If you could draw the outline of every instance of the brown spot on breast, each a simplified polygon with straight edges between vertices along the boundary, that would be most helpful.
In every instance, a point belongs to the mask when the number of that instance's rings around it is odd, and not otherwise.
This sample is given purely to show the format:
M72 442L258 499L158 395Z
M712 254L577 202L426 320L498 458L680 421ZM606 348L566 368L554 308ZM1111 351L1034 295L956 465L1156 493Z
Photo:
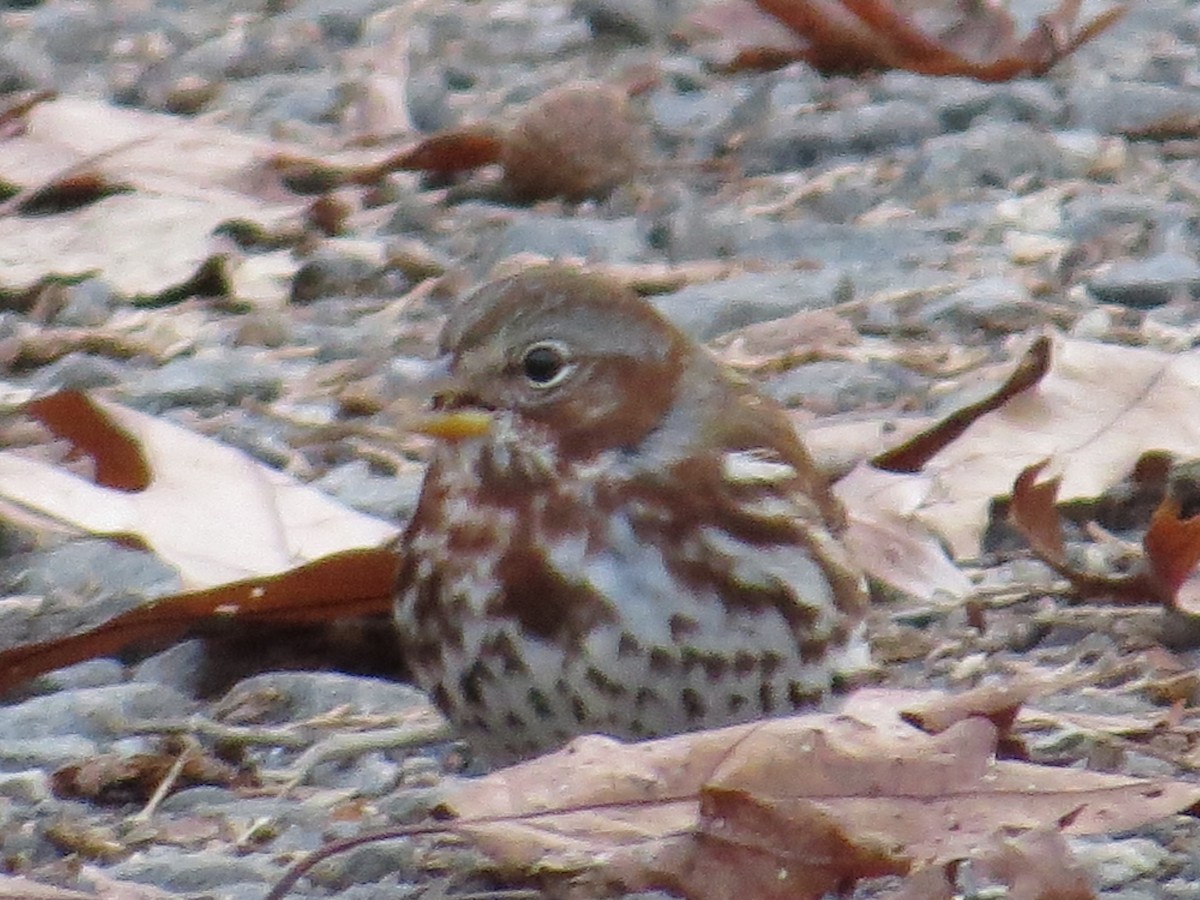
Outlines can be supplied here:
M685 688L681 693L680 698L681 704L687 718L693 722L700 720L706 715L707 707L703 699L698 692L691 688Z
M619 638L618 645L618 658L627 658L640 655L643 652L641 646L637 639L627 632L622 632Z
M573 694L571 698L571 709L574 719L581 724L588 719L586 702L577 694Z
M735 674L739 677L745 677L754 671L757 667L757 661L752 653L745 650L737 650L734 656L733 666Z
M807 687L796 681L790 681L788 687L788 701L794 709L799 709L816 706L822 701L823 694L820 690L812 687Z
M477 660L462 674L459 680L460 691L466 702L472 705L479 706L484 703L483 692L484 684L495 680L495 676L483 662Z
M657 694L650 688L643 687L638 690L635 697L635 708L642 709L656 702L657 702Z
M596 688L599 693L614 698L621 697L627 692L624 686L610 678L594 667L589 667L585 673L586 680Z
M829 644L829 640L813 637L809 637L799 642L801 660L807 663L820 661L826 655Z
M651 650L649 657L649 667L652 672L659 675L667 675L673 673L676 667L675 661L669 652L662 648L656 647Z
M766 679L771 677L778 671L782 664L782 660L779 654L773 651L767 651L762 654L760 663L762 675Z
M615 624L617 613L603 595L585 584L568 581L548 561L541 553L530 549L528 544L518 540L499 562L495 572L502 587L496 598L487 604L486 612L491 615L516 619L526 633L538 639L568 647L578 647L589 633L598 626Z
M677 643L681 643L687 638L696 634L699 630L699 624L691 617L677 613L670 616L668 624L672 640Z
M513 730L522 731L527 728L525 721L516 713L510 710L506 715L504 720L507 727Z
M446 688L444 683L438 682L430 692L431 699L437 708L448 718L453 718L456 705L450 693Z
M519 652L510 635L505 632L499 632L482 644L480 653L482 658L493 659L499 663L504 674L512 676L523 676L529 674L529 669Z
M554 715L548 699L538 688L530 688L527 694L527 699L531 708L536 716L540 719L545 720L550 718Z
M775 705L775 699L773 686L767 682L763 682L760 686L758 694L760 710L765 714L770 714L774 711Z
M724 677L729 665L727 658L718 653L712 653L707 655L704 661L704 666L706 677L710 683L715 683L719 681Z

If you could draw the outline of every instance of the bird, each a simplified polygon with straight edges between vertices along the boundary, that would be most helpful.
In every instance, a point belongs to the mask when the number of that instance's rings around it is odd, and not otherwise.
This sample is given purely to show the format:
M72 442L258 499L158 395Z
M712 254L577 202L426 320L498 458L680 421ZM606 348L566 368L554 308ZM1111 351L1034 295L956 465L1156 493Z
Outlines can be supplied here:
M394 617L404 658L415 679L480 759L502 765L551 751L585 733L638 741L816 708L836 687L871 665L864 626L869 597L864 577L839 540L846 516L782 408L663 317L649 302L610 276L546 262L484 284L453 307L440 334L437 363L443 374L419 429L435 438L414 514L402 535Z

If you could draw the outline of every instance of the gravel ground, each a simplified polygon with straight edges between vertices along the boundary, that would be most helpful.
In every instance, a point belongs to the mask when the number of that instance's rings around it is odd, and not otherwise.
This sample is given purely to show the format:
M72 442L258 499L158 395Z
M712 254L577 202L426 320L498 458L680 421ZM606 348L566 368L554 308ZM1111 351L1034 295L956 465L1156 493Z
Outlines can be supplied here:
M622 79L652 63L662 79L635 101L649 146L640 175L602 203L511 206L491 200L486 182L446 189L431 179L398 174L370 197L375 227L309 247L286 310L247 310L193 298L150 315L198 317L193 351L163 364L77 350L47 365L6 372L4 388L107 387L128 403L214 435L373 514L403 523L419 486L420 460L312 438L311 426L346 414L335 399L295 387L339 370L355 378L355 359L386 360L363 383L383 395L403 381L403 359L428 344L446 299L435 291L406 311L404 327L382 335L373 316L417 283L418 275L369 262L401 246L455 283L469 284L515 253L577 257L610 265L720 263L736 266L736 275L655 297L663 311L700 339L803 310L836 309L867 339L890 345L972 348L980 359L1004 359L1009 337L1052 324L1078 336L1190 348L1199 332L1196 203L1200 195L1200 4L1181 0L1140 0L1121 24L1043 78L996 85L902 74L825 79L798 65L774 74L721 77L666 39L684 0L611 0L411 3L403 9L409 62L395 55L395 1L0 2L0 94L44 87L136 107L212 118L234 129L330 151L363 134L363 96L386 99L409 123L424 132L486 117L499 121L550 87L578 78ZM315 736L346 715L385 721L422 701L404 685L377 678L393 661L342 657L351 673L274 670L337 657L336 639L263 648L236 636L184 642L139 660L94 660L46 676L0 702L0 859L6 869L93 893L107 875L187 896L258 899L296 855L359 830L418 818L438 773L457 764L455 750L375 751L319 764L290 794L194 786L168 798L144 821L135 803L58 800L50 774L96 754L153 752L161 738L138 731L192 715ZM1168 701L1131 688L1162 625L1157 614L1110 615L1037 595L994 608L982 637L959 610L887 607L876 634L892 685L966 687L1016 661L1112 667L1106 687L1047 699L1046 706L1093 714L1153 713ZM12 528L3 533L0 586L13 600L96 593L113 608L172 591L172 574L143 555L87 540L49 547ZM880 357L878 361L819 360L770 377L767 390L807 416L936 412L954 404L955 380ZM479 892L491 886L466 850L428 841L367 847L336 860L296 893L368 898ZM1134 899L1200 897L1200 829L1180 817L1131 833L1075 843L1102 896ZM0 339L34 327L97 327L130 303L101 276L68 287L49 312L0 296ZM1036 760L1148 775L1195 777L1170 755L1052 731L1032 741ZM1051 581L1038 566L1000 548L980 566L986 584ZM243 750L246 766L282 772L303 749L264 742ZM1044 4L1023 0L1013 4L1027 22ZM1183 645L1177 655L1194 669L1197 652Z

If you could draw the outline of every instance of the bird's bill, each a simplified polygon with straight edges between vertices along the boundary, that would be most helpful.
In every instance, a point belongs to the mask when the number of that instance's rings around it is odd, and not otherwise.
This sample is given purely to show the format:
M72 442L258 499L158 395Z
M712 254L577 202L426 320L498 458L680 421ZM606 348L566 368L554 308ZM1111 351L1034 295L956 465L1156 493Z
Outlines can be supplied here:
M485 436L490 433L493 421L491 413L483 410L462 410L437 411L423 415L414 420L410 426L410 430L438 439L452 442Z

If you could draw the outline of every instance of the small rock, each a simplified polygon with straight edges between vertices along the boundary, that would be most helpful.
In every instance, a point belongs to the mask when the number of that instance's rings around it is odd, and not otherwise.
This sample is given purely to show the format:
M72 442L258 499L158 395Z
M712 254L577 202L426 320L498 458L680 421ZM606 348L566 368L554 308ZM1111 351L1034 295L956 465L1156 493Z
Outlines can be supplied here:
M550 258L578 258L598 262L637 262L647 258L647 249L638 222L632 218L603 220L589 217L565 219L561 217L530 212L517 213L484 254L490 265L520 253L530 253Z
M252 350L215 348L196 356L178 358L144 374L126 387L123 393L127 402L136 408L156 414L178 406L202 407L213 405L230 406L249 398L266 402L278 396L283 386L283 373L277 365L268 361Z
M205 643L197 638L175 644L163 651L147 658L135 666L131 674L131 681L165 685L188 696L195 696L202 681L206 652Z
M766 393L788 407L800 406L824 414L891 406L903 396L916 392L923 386L923 380L902 366L889 363L863 363L833 360L826 360L799 366L772 378L763 385Z
M186 716L193 708L192 702L181 694L164 686L140 683L131 683L72 690L35 698L7 707L0 707L0 735L21 735L25 740L55 736L79 736L99 740L111 738L120 735L123 723L146 719L175 718Z
M51 795L49 779L45 771L38 769L29 770L0 775L0 797L19 804L32 805L48 800Z
M1154 874L1170 855L1159 844L1145 838L1127 838L1122 840L1102 839L1075 839L1070 841L1076 857L1092 876L1097 887L1103 890L1118 888L1140 877Z
M216 890L230 884L245 882L258 884L275 881L282 871L259 854L253 857L237 856L218 850L199 850L176 847L155 846L138 852L109 870L114 878L145 884L150 884L175 893L224 893Z
M358 714L396 714L412 707L426 704L425 694L410 686L380 679L321 672L271 672L247 678L232 688L219 703L225 709L236 708L247 701L259 707L262 697L271 697L270 702L254 721L259 722L276 722L301 720L324 714L342 706L350 706Z
M1088 282L1088 291L1098 302L1118 304L1139 309L1145 309L1166 304L1174 300L1195 299L1200 296L1200 265L1189 256L1177 253L1167 252L1145 259L1118 262Z
M1072 120L1075 125L1092 129L1103 134L1139 135L1177 131L1193 132L1200 121L1200 91L1162 85L1114 81L1101 76L1075 82L1069 92Z
M976 191L981 188L1005 188L1018 179L1040 185L1073 174L1064 150L1050 134L1031 126L1013 123L986 123L963 133L938 136L927 141L905 173L902 186L908 195L919 196L932 192L956 195Z
M678 0L576 0L571 11L573 15L584 18L594 36L612 38L635 44L653 44L665 38L677 20L679 13Z
M354 460L332 469L311 485L334 497L348 506L365 513L398 522L407 520L415 508L424 473L416 469L396 475L380 475L372 473L366 460Z
M752 274L736 276L723 281L687 286L674 293L652 299L653 305L686 333L699 340L707 341L727 332L755 323L783 317L803 309L816 309L828 307L837 301L841 278L836 272L797 273L781 274Z

